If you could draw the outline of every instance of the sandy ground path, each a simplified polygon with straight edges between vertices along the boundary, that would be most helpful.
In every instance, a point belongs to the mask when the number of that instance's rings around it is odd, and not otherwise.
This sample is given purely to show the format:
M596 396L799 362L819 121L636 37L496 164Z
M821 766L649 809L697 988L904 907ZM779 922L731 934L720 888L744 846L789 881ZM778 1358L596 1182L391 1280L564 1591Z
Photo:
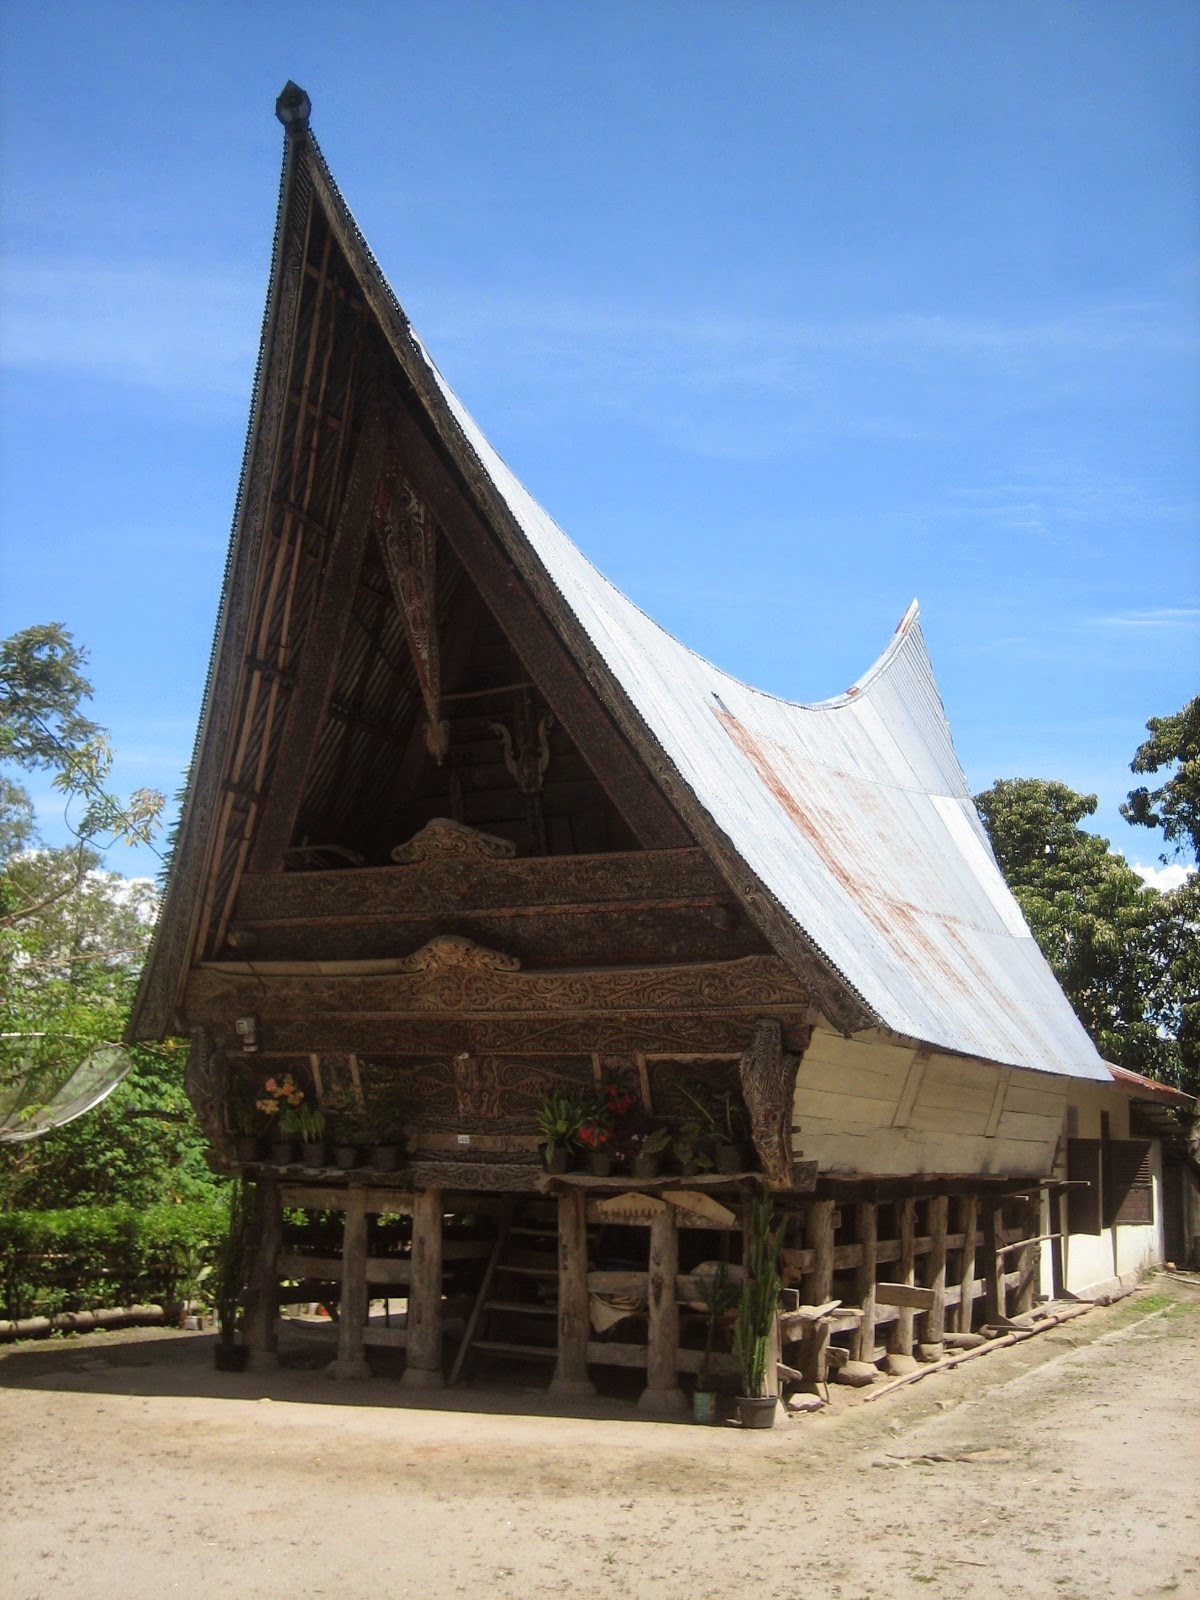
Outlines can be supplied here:
M583 1416L506 1414L506 1408L546 1405L532 1393L459 1393L419 1409L382 1379L351 1387L305 1372L224 1378L212 1373L208 1339L191 1335L106 1335L7 1352L0 1360L0 1596L22 1600L85 1594L96 1600L156 1600L163 1595L228 1593L254 1600L557 1596L705 1600L752 1594L773 1600L908 1600L912 1596L1074 1600L1200 1593L1200 1293L1160 1283L1130 1300L872 1404L839 1393L833 1411L760 1434L635 1421L630 1407L610 1402Z

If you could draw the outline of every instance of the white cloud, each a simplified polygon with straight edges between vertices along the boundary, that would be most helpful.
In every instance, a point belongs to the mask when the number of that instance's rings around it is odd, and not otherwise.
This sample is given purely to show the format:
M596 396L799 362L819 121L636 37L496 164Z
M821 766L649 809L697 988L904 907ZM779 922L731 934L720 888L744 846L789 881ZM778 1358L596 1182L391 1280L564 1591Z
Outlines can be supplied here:
M1137 863L1130 863L1133 872L1143 879L1145 886L1163 892L1178 888L1185 882L1189 874L1189 869L1180 865L1148 866Z

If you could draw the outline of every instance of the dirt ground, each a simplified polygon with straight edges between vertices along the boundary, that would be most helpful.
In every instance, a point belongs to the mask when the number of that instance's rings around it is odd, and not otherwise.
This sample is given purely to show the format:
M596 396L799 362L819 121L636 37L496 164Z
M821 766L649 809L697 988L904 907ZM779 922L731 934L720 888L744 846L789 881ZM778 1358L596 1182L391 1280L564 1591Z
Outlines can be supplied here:
M234 1594L247 1600L559 1596L590 1600L722 1600L751 1593L766 1600L907 1600L910 1596L1077 1600L1200 1593L1200 1290L1162 1277L1124 1302L866 1405L860 1392L835 1390L831 1411L792 1419L766 1434L642 1421L628 1401L609 1399L557 1415L539 1389L463 1389L432 1397L403 1394L386 1378L339 1384L310 1369L224 1377L212 1371L210 1336L146 1330L11 1347L0 1358L0 1593L8 1600L46 1600L75 1592L102 1600L149 1600L176 1593Z

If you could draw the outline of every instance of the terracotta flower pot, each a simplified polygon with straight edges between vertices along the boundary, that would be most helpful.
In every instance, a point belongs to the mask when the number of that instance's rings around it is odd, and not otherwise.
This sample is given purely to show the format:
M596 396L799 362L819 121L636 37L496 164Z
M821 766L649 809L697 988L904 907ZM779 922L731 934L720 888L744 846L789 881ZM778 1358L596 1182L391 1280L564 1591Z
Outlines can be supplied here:
M567 1173L570 1166L570 1153L561 1148L545 1155L545 1168L547 1172L555 1174Z
M608 1152L592 1151L587 1158L588 1171L592 1176L601 1177L607 1177L611 1175L613 1162L613 1158Z
M304 1165L311 1167L326 1167L329 1163L329 1147L327 1142L323 1140L311 1140L302 1142L301 1151L301 1159Z
M660 1159L658 1153L648 1154L643 1152L635 1156L632 1165L632 1176L636 1179L653 1179L659 1175Z
M338 1145L333 1146L334 1165L344 1170L352 1170L358 1166L360 1153L357 1147L350 1145Z
M283 1166L294 1164L296 1157L296 1148L295 1141L275 1139L268 1146L269 1159L276 1165Z

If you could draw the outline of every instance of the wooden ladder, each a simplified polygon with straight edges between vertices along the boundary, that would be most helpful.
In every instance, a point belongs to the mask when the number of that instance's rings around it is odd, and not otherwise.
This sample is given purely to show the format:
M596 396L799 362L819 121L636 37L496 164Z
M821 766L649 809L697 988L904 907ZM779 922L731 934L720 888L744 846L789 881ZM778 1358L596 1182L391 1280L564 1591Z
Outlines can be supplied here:
M516 1360L553 1362L557 1359L558 1263L557 1220L542 1221L538 1213L548 1208L545 1201L531 1203L519 1209L511 1199L506 1207L448 1379L451 1386L459 1380L475 1352L487 1352ZM536 1337L545 1328L550 1340Z

